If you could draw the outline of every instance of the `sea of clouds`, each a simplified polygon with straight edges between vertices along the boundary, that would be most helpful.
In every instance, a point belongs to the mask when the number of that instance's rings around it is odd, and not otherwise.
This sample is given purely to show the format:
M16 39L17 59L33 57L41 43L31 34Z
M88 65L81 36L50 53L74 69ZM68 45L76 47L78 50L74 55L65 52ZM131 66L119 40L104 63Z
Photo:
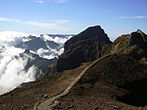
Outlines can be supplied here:
M35 79L36 67L34 66L31 67L27 70L25 70L25 67L27 64L28 59L32 59L31 58L29 55L25 55L25 57L19 57L19 54L24 52L26 50L24 49L19 47L20 44L26 41L28 41L31 39L27 39L28 35L20 32L16 32L6 31L4 32L0 32L0 94L3 94L12 90L20 85L20 84L32 81L36 80ZM61 54L63 53L64 49L62 48L58 51L49 47L49 49L45 49L47 50L41 48L39 49L35 52L34 53L39 55L41 57L49 59L56 57ZM50 37L47 35L39 36L41 35L35 35L33 36L41 37L41 39L46 40L53 41L59 44L63 45L64 42L68 40L68 38L64 38L54 37L55 38ZM54 54L51 54L52 52ZM50 54L48 54L49 52ZM56 53L58 54L55 54Z

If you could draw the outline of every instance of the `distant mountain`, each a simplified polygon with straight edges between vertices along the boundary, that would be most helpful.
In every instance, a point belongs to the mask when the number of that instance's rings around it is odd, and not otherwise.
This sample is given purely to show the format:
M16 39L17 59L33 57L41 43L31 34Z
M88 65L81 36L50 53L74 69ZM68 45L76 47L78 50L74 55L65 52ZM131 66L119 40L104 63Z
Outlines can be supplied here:
M51 74L51 73L55 72L56 69L55 69L57 61L57 58L56 57L52 59L47 59L40 57L39 56L39 55L31 53L29 50L25 50L25 52L20 54L19 55L19 56L14 57L17 58L24 58L25 60L26 56L28 58L27 63L25 67L25 71L28 71L30 67L31 68L32 66L36 67L36 72L34 76L36 80L37 79L38 79L47 75L47 74Z
M59 37L60 38L69 38L69 36L74 36L74 34L66 34L68 35L64 34L66 35L58 34L46 34L49 36L53 38ZM43 35L42 33L41 36Z
M66 42L65 43L64 49L65 49L64 53L60 56L57 65L57 71L62 71L67 69L71 69L80 66L80 65L82 62L86 62L94 60L97 58L98 58L109 53L111 49L111 45L112 43L109 39L107 35L104 31L100 26L93 26L95 27L90 27L85 30L82 32L76 35Z
M58 57L62 52L63 54L64 47L63 49L64 45L64 42L71 37L73 36L69 35L56 35L44 34L46 35L40 34L42 35L30 35L26 37L23 37L23 42L20 44L16 46L16 47L29 50L34 53L39 55L41 57L49 59L56 57Z
M32 39L31 40L24 42L20 45L18 45L22 48L32 50L32 51L36 51L41 48L46 49L51 48L60 50L59 49L60 44L59 46L59 44L54 42L55 41L45 41L40 38L34 36L30 36L28 37Z
M55 35L51 34L45 34L47 35L40 34L42 35L30 35L26 37L23 37L23 42L16 46L15 47L24 49L25 50L22 54L21 52L18 57L24 57L29 56L28 59L27 63L25 67L26 71L27 70L32 66L35 66L36 68L36 73L35 75L36 79L37 79L44 76L49 73L55 71L55 66L57 62L57 57L65 50L63 49L65 40L69 39L69 38L73 36L69 35L58 35L60 34Z
M0 43L0 94L2 94L12 90L20 85L20 84L25 83L36 80L47 75L48 74L53 73L56 69L57 57L63 53L64 49L64 42L68 40L68 39L72 37L71 35L52 35L48 34L34 35L29 35L18 32L9 32L5 31L7 32L0 32L0 38L1 36Z

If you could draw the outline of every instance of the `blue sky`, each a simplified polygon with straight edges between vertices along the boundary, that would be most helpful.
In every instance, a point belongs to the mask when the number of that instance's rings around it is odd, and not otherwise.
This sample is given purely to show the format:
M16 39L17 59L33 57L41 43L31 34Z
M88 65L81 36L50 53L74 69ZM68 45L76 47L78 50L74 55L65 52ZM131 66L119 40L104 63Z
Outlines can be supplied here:
M110 38L113 40L117 37L123 34L130 33L137 30L138 29L140 29L146 33L147 33L147 0L0 0L0 31L17 31L31 34L32 33L40 34L41 33L49 33L72 34L76 34L82 31L86 28L90 26L99 25L103 28Z

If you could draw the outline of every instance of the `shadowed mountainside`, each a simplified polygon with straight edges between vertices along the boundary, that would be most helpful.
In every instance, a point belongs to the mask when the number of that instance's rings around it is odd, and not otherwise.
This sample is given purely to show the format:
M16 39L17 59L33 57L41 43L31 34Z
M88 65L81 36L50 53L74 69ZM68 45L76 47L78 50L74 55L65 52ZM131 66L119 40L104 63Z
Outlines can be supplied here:
M56 109L60 108L64 109L68 108L74 110L97 110L109 109L116 110L114 109L123 110L136 110L138 106L142 106L143 110L146 110L147 101L146 96L147 98L147 93L146 95L147 90L145 86L147 85L147 65L138 63L138 61L129 56L121 54L115 54L101 60L92 67L89 69L87 71L82 77L75 87L73 87L68 95L60 99L59 100L60 104L54 108L56 108Z
M71 69L80 66L80 65L82 62L86 62L94 60L109 53L111 49L111 45L112 43L109 39L107 35L104 31L100 26L93 26L95 27L90 27L88 28L84 31L77 35L73 37L65 43L64 49L65 49L64 53L60 56L58 61L57 64L57 71L62 71L67 69Z
M92 68L87 71L87 75L86 73L81 80L81 82L94 84L95 82L100 80L104 82L118 86L121 86L127 83L132 81L139 80L147 78L147 66L143 64L138 63L138 61L134 59L130 56L121 54L115 54L110 57L106 58L102 61L97 64Z

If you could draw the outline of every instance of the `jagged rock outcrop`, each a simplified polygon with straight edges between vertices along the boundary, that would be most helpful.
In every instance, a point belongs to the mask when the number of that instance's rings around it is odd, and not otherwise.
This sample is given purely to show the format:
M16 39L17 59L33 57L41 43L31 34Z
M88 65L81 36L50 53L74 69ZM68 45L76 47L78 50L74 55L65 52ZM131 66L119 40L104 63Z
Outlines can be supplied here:
M130 47L131 46L135 44L138 44L141 48L146 49L147 49L147 35L144 33L139 29L138 28L137 32L135 32L131 33L130 43Z
M65 49L64 53L60 56L57 65L57 71L62 71L67 69L71 69L80 66L80 65L82 62L86 62L94 60L97 58L98 58L109 53L111 49L111 44L112 44L107 35L104 31L100 26L93 26L95 27L90 27L88 28L84 31L77 35L73 37L65 43L64 49Z
M143 57L146 57L147 59L147 35L140 30L136 30L138 31L131 33L130 38L129 44L127 49L126 47L126 51L125 49L124 53L129 54L135 58L135 59L139 60Z
M138 31L136 32L131 33L130 42L129 46L135 45L136 44L140 46L140 48L144 49L145 51L147 48L147 35L140 30L136 30Z
M112 48L111 53L122 53L129 54L134 57L134 58L139 60L140 59L143 57L147 57L147 35L140 30L138 29L137 31L130 34L124 35L121 36L116 39L112 45Z
M130 41L130 34L125 34L127 35L123 35L119 37L113 42L112 47L111 53L123 53L124 51L127 47Z

